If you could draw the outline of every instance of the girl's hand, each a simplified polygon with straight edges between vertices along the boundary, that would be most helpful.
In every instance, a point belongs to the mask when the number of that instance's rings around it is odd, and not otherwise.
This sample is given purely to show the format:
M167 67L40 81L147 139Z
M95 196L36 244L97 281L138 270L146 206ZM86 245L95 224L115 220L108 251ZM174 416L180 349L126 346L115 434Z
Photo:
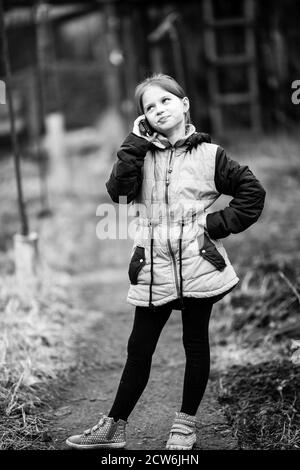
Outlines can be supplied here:
M155 132L151 135L147 134L141 132L140 129L139 125L141 121L146 119L145 115L139 115L134 122L133 128L132 132L136 135L144 138L150 142L151 142L157 138L158 132L154 131Z

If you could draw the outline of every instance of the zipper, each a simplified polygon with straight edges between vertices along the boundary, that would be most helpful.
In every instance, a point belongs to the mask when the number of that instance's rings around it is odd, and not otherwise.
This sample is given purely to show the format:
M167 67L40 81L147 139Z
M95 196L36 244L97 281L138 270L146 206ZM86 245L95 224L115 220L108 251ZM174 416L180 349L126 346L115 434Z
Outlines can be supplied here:
M167 218L167 243L169 251L173 264L176 288L178 297L180 296L179 281L178 282L177 268L176 263L175 256L172 250L169 234L170 234L170 225L169 227L170 217L169 210L166 206ZM174 152L174 147L171 147L169 162L166 169L166 178L165 195L165 199L166 205L168 206L169 202L168 191L168 187L170 182L169 177L172 171L172 169L171 165Z
M170 181L169 180L170 175L173 169L171 165L172 161L173 154L175 149L174 147L171 147L171 150L169 160L166 176L166 185L168 186Z

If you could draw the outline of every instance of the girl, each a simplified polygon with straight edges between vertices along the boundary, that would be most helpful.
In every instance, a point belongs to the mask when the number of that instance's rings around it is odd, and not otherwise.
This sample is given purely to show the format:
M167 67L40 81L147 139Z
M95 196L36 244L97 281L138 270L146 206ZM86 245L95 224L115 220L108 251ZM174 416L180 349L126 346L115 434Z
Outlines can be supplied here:
M152 357L161 332L173 309L182 310L183 339L186 361L181 408L176 412L166 445L166 449L191 449L196 441L196 414L206 388L210 370L209 321L213 305L236 286L239 280L223 246L221 239L233 233L240 233L258 220L264 206L265 190L247 166L243 166L227 157L225 151L219 146L211 143L209 135L197 132L189 119L189 101L180 85L171 76L155 74L137 86L135 96L139 116L134 123L133 130L122 144L106 186L113 201L117 203L134 203L137 210L137 226L129 267L130 286L127 301L135 306L135 314L132 331L127 346L128 356L113 405L108 415L103 414L97 425L80 435L70 437L67 441L68 446L77 448L124 447L126 443L125 427L129 416L146 386L150 372ZM206 211L222 193L234 197L225 209L210 213Z

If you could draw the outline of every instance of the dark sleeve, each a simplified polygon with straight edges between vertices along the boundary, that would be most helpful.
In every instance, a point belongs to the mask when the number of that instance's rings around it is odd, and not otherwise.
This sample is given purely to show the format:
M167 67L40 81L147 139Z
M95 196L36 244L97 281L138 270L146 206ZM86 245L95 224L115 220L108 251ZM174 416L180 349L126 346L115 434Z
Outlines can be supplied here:
M233 196L233 198L225 209L208 214L206 220L207 231L210 236L215 239L224 238L233 233L238 233L243 231L257 221L263 210L266 192L258 180L251 171L248 166L242 165L226 156L224 149L218 146L216 157L215 176L215 183L217 191L221 194Z
M108 192L113 202L119 203L119 196L127 196L127 203L129 203L135 198L139 191L142 183L142 169L145 157L147 152L151 146L151 143L145 139L134 134L131 132L121 145L120 149L117 153L117 160L114 164L108 180L105 184Z

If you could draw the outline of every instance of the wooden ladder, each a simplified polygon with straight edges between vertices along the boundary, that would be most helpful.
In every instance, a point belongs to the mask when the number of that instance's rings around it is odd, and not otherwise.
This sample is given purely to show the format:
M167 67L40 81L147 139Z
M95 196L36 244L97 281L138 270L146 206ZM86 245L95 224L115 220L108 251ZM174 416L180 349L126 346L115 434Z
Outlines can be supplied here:
M261 127L259 106L258 101L258 91L254 26L254 0L243 0L243 16L239 17L223 17L219 19L214 16L214 9L213 0L203 0L203 7L204 31L204 41L205 51L208 67L208 71L209 111L213 132L218 135L222 135L226 131L231 131L234 129L225 129L224 108L228 106L235 106L243 104L247 105L249 110L249 116L250 130L256 132L260 131ZM245 49L243 53L219 56L217 52L217 46L216 33L226 35L226 31L237 27L243 27L245 36ZM224 67L225 73L227 68L232 66L238 66L245 69L248 85L248 89L244 92L238 92L222 93L220 89L219 76L220 67Z

